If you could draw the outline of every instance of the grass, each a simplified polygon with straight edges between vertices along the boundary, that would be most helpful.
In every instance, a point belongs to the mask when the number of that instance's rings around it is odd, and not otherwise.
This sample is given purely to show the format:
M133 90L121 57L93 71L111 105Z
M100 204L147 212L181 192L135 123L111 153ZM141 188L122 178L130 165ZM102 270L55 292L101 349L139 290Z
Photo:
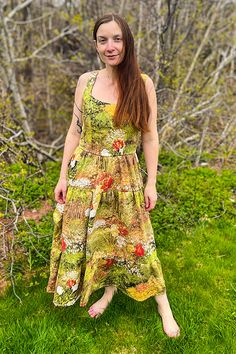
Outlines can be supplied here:
M49 272L49 268L44 259L49 257L51 242L50 236L52 228L51 213L45 216L39 224L30 221L30 230L23 224L19 224L17 238L25 248L26 260L20 259L15 261L16 291L22 300L21 304L10 287L0 302L0 354L9 353L61 354L65 353L112 354L179 354L236 354L236 290L235 195L236 176L234 171L224 170L219 172L209 168L178 168L182 165L168 156L166 161L162 156L163 171L158 177L158 191L160 195L156 208L151 212L152 223L155 233L158 257L161 261L169 299L175 317L181 328L181 336L176 339L169 338L164 334L154 298L141 302L136 302L119 291L103 315L97 319L90 318L87 312L90 305L102 295L103 289L93 293L86 308L79 308L79 301L69 308L54 307L51 294L45 292ZM48 173L46 186L38 180L38 187L31 187L29 182L28 199L30 203L34 203L35 197L40 198L42 193L50 194L51 185L55 178L55 168L51 167L52 174ZM24 270L33 276L26 279L23 275ZM18 186L15 190L15 195L21 195ZM29 194L32 188L34 197ZM37 237L33 238L32 229Z
M105 313L98 320L91 319L87 313L87 309L80 308L78 302L71 307L65 308L55 307L52 303L52 294L45 293L45 288L47 280L38 273L34 280L35 286L27 284L17 287L18 294L23 300L22 306L9 288L6 298L0 302L1 323L0 332L1 353L59 353L110 353L114 354L137 353L175 353L194 354L236 353L236 340L234 334L236 330L236 314L235 305L236 291L235 280L236 246L234 240L234 226L230 222L222 224L220 219L212 222L203 222L187 233L175 232L168 236L163 234L157 236L157 246L164 243L164 238L169 237L175 240L176 248L158 247L158 255L161 260L166 282L168 294L173 312L182 330L182 336L177 339L170 339L163 334L161 321L156 311L155 299L151 298L143 302L136 302L120 292L116 295ZM101 289L91 296L88 307L103 294Z

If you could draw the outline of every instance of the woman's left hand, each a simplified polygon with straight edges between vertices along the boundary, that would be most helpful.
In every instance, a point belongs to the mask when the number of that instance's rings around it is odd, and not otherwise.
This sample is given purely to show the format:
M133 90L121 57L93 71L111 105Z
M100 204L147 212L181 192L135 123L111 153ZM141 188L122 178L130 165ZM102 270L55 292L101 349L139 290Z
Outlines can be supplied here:
M147 184L144 189L145 208L146 211L149 211L154 208L157 200L157 195L156 186L152 184L151 185Z

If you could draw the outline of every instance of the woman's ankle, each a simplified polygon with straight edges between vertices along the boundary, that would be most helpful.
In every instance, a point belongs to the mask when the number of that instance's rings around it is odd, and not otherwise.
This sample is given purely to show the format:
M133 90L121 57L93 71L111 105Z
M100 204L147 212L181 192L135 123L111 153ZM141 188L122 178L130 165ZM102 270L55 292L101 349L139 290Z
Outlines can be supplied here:
M172 315L173 316L169 301L166 293L162 294L154 296L156 303L157 301L158 307L158 311L161 316L167 315L168 316Z
M113 297L113 296L117 290L118 289L114 286L106 286L105 288L104 295L107 297Z
M111 293L115 292L116 288L116 287L112 285L110 286L105 286L105 292L107 293Z

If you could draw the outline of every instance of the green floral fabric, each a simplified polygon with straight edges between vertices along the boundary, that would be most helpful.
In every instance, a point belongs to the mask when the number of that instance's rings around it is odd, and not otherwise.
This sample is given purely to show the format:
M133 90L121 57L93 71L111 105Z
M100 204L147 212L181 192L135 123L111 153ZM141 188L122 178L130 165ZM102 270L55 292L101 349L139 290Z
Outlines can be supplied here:
M47 292L54 293L53 302L55 306L71 306L80 298L80 306L85 306L93 292L105 286L114 285L121 291L135 300L142 301L150 297L165 292L165 285L160 262L157 256L154 235L149 214L145 209L144 188L138 159L135 151L140 141L140 131L128 124L120 129L114 128L112 118L114 114L115 105L98 100L92 96L92 90L98 71L92 72L83 96L83 127L80 142L73 155L68 166L68 186L65 204L57 204L53 214L54 228L50 260L50 274L47 286ZM148 75L142 74L144 81Z

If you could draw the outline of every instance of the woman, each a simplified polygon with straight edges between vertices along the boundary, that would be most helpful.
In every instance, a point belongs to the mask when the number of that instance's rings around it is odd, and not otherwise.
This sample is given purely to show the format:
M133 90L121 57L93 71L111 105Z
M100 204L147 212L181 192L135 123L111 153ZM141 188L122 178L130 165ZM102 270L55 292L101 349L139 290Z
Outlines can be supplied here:
M127 23L117 14L108 14L99 19L95 24L93 36L96 50L105 68L81 75L76 88L73 118L66 139L60 177L55 190L55 199L58 203L53 215L55 224L51 254L50 275L46 291L54 293L53 303L57 306L71 306L80 298L80 306L86 305L92 293L100 288L105 287L104 295L88 309L90 317L97 317L103 313L118 288L127 295L138 301L143 301L153 295L158 305L158 311L162 319L164 332L170 337L179 337L180 330L173 316L168 300L160 262L157 256L153 231L148 212L154 208L157 199L156 184L156 176L158 157L158 135L156 127L157 106L154 86L152 80L146 75L141 73L136 60L133 37ZM136 151L140 140L142 144L148 173L147 181L144 188Z

